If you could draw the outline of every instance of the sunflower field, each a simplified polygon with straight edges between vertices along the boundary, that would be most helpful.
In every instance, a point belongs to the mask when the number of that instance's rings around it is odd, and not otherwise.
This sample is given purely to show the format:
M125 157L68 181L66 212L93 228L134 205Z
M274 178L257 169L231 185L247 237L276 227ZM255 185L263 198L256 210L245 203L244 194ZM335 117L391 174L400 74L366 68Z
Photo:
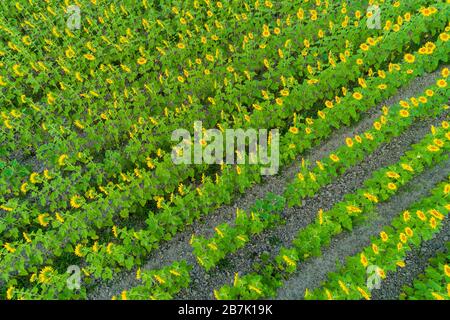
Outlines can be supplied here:
M195 299L240 300L275 299L340 300L450 300L450 123L449 114L450 0L353 1L349 0L227 0L13 0L0 2L0 300L71 300L102 299L125 300L188 300ZM174 155L182 153L172 135L182 128L187 135L182 142L204 153L213 145L209 132L224 136L229 132L260 131L271 132L261 140L278 160L276 173L264 174L267 162L255 162L242 150L222 145L236 161L174 163ZM205 137L198 143L196 124L201 123Z

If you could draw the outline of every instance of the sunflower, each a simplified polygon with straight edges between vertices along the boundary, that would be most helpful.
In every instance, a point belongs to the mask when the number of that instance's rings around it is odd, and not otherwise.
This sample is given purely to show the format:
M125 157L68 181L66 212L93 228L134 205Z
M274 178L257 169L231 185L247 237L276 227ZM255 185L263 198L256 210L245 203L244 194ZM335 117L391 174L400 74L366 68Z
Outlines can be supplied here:
M112 249L113 243L111 242L109 242L106 248L107 255L108 254L112 254Z
M363 254L365 253L361 253L360 256L360 261L363 266L366 267L368 266L368 261L365 255Z
M444 146L444 142L442 140L438 139L434 139L433 142L433 143L439 147L443 147Z
M65 160L69 157L65 154L61 155L58 159L58 164L61 166L65 165Z
M427 220L426 216L423 211L419 210L417 210L416 213L417 217L422 221L426 221Z
M431 51L435 51L434 50L436 47L436 45L432 42L427 42L425 45L426 48Z
M48 226L49 222L45 219L50 215L47 213L42 213L44 214L39 214L37 220L38 218L38 222L41 226L45 227Z
M372 46L376 44L375 38L374 40L372 37L368 37L367 39L367 43Z
M261 111L263 108L258 104L253 104L252 107L256 110Z
M414 63L415 59L415 56L409 53L405 55L404 58L406 62L412 64L410 63Z
M441 297L443 296L437 293L433 292L431 294L434 298L436 300L445 300L445 298L443 297Z
M428 99L426 97L422 96L419 97L419 102L424 103L422 104L427 103Z
M419 104L418 100L414 97L411 97L410 100L413 105L417 107Z
M358 92L354 92L356 93L353 93L353 98L355 98L357 100L361 100L363 97L364 96L360 93Z
M447 86L447 82L443 79L439 79L436 84L437 84L437 86L441 88L445 88Z
M428 145L427 148L428 151L433 152L437 152L441 149L437 146L433 145Z
M444 32L445 33L441 33L439 37L440 39L441 40L445 42L447 42L449 40L449 36L448 34Z
M376 121L375 121L373 125L374 128L378 131L380 130L382 126L380 122Z
M412 237L414 235L413 231L410 227L406 227L405 230L405 232L408 237Z
M11 286L7 289L6 294L6 299L8 300L12 300L12 299L14 295L14 288L15 287Z
M205 139L200 139L200 145L205 146L207 145L207 143Z
M444 266L444 272L447 277L450 277L450 266L446 264Z
M142 65L146 63L147 61L147 59L143 57L139 57L141 58L138 58L137 63L140 65Z
M440 212L435 209L431 209L430 211L429 209L429 213L434 217L439 220L443 220L444 219L444 215L440 213Z
M75 208L79 208L81 207L81 203L80 205L79 200L81 200L81 197L77 195L75 195L71 197L70 202L71 207Z
M39 178L39 174L35 172L34 172L31 174L29 179L32 184L34 184L39 183L38 176Z
M387 188L390 190L395 191L397 188L396 184L391 182L387 184Z
M320 170L323 171L324 170L324 166L323 166L322 162L318 161L316 161L316 163Z
M367 88L367 85L364 79L362 78L358 78L358 84L363 88Z
M403 212L403 220L406 222L410 220L410 212L407 210Z
M375 196L369 193L364 193L364 196L370 201L376 203L378 203L378 198Z
M400 116L405 118L409 116L409 114L408 110L403 109L399 111Z
M65 52L66 57L70 59L74 57L75 56L75 52L70 45L67 50Z
M289 130L291 133L296 134L299 132L298 128L296 127L291 127Z
M307 124L311 126L312 125L314 124L314 120L311 118L307 118L305 119Z
M450 184L446 184L444 188L444 194L449 194L450 192Z
M78 246L77 244L74 250L75 255L79 257L83 257L83 253L81 252L82 246L82 244L78 244Z
M411 172L412 172L414 171L412 167L408 164L404 163L402 163L401 166L404 170Z
M387 177L395 179L399 179L400 177L401 176L397 173L393 171L388 171L386 174Z
M325 289L326 297L327 295L327 300L333 300L333 296L332 295L328 289Z
M347 286L346 287L345 283L340 280L338 282L340 287L345 294L347 295L349 294L349 290Z
M441 74L444 78L448 77L450 72L449 69L450 68L444 68L441 73Z
M362 211L361 209L355 206L351 205L350 205L346 207L348 213L361 213Z
M0 205L0 209L10 212L13 211L13 208L2 205Z
M347 146L351 148L352 148L354 143L353 144L353 140L349 137L348 136L345 140Z
M364 43L360 45L360 48L364 51L368 51L369 50L369 46L365 43Z
M383 90L384 90L388 87L387 86L386 84L380 84L379 86L378 84L378 89Z
M405 234L404 233L400 233L399 238L402 243L406 243L407 242L407 238Z
M39 282L45 284L50 282L52 274L54 271L53 267L47 266L40 271L38 278Z
M403 100L402 99L399 103L400 106L404 108L409 108L410 106L408 102Z
M324 112L319 110L317 113L318 115L321 119L325 119L326 116Z
M339 158L336 154L332 154L329 156L332 161L335 162L339 162Z
M431 217L429 223L431 228L434 229L436 228L437 224L436 219L433 217Z
M383 269L379 268L377 268L377 274L383 279L387 278L386 277L386 275Z
M386 31L389 31L392 25L392 22L389 20L387 20L385 25L383 29Z
M426 47L421 47L418 51L419 54L424 55L428 54L428 51Z
M372 244L372 250L375 254L379 254L379 249L377 245L376 244Z
M5 243L3 246L8 252L13 253L17 250L8 243Z
M90 61L91 61L95 60L95 56L94 56L91 54L85 54L84 57L86 59Z
M430 9L428 8L424 8L420 9L420 11L422 14L423 15L428 17L429 16L432 14Z
M357 287L357 289L361 295L365 300L370 300L370 296L369 295L366 291L359 287Z

